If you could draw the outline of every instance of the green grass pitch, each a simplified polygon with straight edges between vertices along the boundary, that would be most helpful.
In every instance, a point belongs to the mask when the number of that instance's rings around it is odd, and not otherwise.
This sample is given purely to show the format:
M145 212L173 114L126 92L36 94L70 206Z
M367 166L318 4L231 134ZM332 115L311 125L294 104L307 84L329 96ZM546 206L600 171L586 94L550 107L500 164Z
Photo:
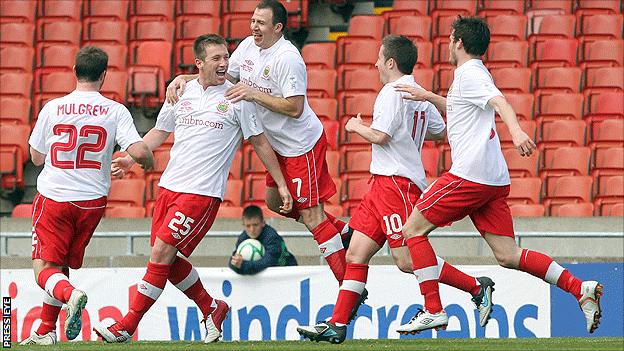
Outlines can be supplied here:
M282 350L286 351L313 350L441 350L449 351L456 350L486 350L517 351L542 350L553 351L592 350L601 351L606 350L620 351L624 350L624 338L550 338L546 339L433 339L411 340L348 340L340 345L333 345L326 343L318 343L307 341L269 341L221 342L208 345L201 342L140 342L129 344L115 344L111 345L95 342L79 342L63 343L51 346L22 346L14 345L11 349L20 350L114 350L167 351L190 350Z

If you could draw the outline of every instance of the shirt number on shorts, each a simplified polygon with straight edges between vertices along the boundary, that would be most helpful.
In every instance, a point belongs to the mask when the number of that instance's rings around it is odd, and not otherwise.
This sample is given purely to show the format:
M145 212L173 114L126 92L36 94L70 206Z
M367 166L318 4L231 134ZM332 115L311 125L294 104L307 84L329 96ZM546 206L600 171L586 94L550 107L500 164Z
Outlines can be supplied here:
M173 231L172 235L177 239L181 238L177 233L181 234L183 236L187 235L191 229L191 224L196 221L190 217L185 216L182 212L177 211L174 218L172 218L167 227ZM181 224L184 229L179 228Z
M296 197L299 198L301 197L301 192L302 182L301 178L294 178L293 177L292 182L297 184Z
M68 140L65 142L56 142L51 145L51 162L52 166L62 169L77 169L84 168L101 169L101 162L93 160L89 160L85 159L85 152L96 153L102 151L105 147L107 136L106 130L100 126L90 125L84 125L78 133L76 126L67 124L58 124L53 127L53 134L59 136L63 134L68 134ZM58 152L70 152L74 150L78 145L75 163L73 160L59 160ZM85 142L79 144L78 140L80 136L86 138L93 134L98 137L93 143Z
M383 216L383 219L386 226L386 235L390 235L394 233L401 233L402 231L402 221L399 215L395 213L389 216Z

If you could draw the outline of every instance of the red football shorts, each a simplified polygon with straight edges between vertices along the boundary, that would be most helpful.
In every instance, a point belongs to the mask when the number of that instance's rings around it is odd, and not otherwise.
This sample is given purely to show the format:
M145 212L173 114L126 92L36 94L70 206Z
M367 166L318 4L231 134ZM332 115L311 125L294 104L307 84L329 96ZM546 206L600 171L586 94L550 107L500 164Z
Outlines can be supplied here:
M410 179L398 176L386 176L374 175L374 180L371 189L364 197L349 222L349 226L371 238L381 247L387 239L390 248L405 246L402 230L404 225L421 193L421 191Z
M194 194L173 192L167 189L160 187L158 191L158 195L154 210L151 230L150 245L153 246L156 237L177 248L184 256L189 257L211 227L216 217L221 201L219 198L212 197Z
M314 207L332 197L336 192L336 188L329 172L325 157L327 148L327 141L324 131L323 133L313 148L308 152L302 155L294 157L287 157L276 155L290 192L294 202L294 206L298 209L304 209ZM266 178L266 187L277 187L277 184L267 171Z
M447 172L430 185L421 196L416 206L427 220L438 227L449 225L453 222L469 216L476 227L482 235L487 232L493 234L514 237L512 216L506 200L511 186L490 186L469 181Z
M68 266L73 269L77 269L82 266L85 250L91 238L105 211L107 200L106 196L94 200L57 202L38 193L33 202L32 233L32 259L41 259L62 266Z

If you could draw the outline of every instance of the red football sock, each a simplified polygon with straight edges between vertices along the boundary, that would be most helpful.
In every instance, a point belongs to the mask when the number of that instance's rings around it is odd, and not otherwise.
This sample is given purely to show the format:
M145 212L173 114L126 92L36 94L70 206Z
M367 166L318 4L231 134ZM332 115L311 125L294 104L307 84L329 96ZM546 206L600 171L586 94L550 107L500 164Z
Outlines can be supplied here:
M51 296L63 303L67 303L74 289L74 288L67 278L59 269L50 267L41 271L38 277L38 285L43 289Z
M356 303L363 291L367 280L368 265L366 264L347 263L343 282L340 288L338 298L334 308L332 317L330 321L332 323L336 323L347 324L349 316Z
M347 223L339 219L338 219L329 213L325 212L326 217L330 220L336 229L338 229L342 238L344 239L344 237L349 234L344 230L347 225Z
M456 288L474 295L479 292L480 286L476 278L469 275L459 270L453 266L446 262L441 258L437 256L438 264L438 268L440 269L439 282Z
M42 335L52 331L56 330L56 323L61 309L63 304L62 302L52 297L46 292L44 292L43 302L42 309L40 315L41 323L36 331L37 334Z
M125 317L119 322L129 334L134 334L140 321L143 316L155 302L163 291L169 274L171 265L159 264L148 262L147 271L142 281L137 284L137 293L131 302L129 310Z
M575 296L577 300L581 298L581 281L570 273L565 269L546 255L538 252L526 249L523 249L521 255L519 263L519 270L526 272L560 288L570 293Z
M440 300L438 278L439 274L437 265L437 261L435 253L426 236L415 236L406 240L410 253L412 259L413 269L420 286L421 293L424 297L425 303L425 309L432 314L442 311L442 305Z
M331 222L330 219L327 219L320 223L317 227L312 230L313 237L318 244L320 252L324 257L330 267L340 285L343 279L346 267L345 251L342 244L341 238L338 231Z
M208 294L199 278L198 273L189 261L179 256L177 256L171 267L168 280L188 297L195 302L202 312L205 320L217 305L213 306L214 299Z

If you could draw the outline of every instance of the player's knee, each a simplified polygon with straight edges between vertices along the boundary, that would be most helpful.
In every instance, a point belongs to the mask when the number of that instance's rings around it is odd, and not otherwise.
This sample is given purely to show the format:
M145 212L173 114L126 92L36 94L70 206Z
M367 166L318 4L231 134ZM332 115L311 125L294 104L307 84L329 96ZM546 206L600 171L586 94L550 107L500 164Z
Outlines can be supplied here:
M513 269L517 268L517 261L515 257L516 256L510 253L504 252L502 253L495 253L495 257L497 261L501 266L506 268Z
M354 251L355 250L347 250L345 258L347 263L364 264L368 264L368 259L366 256Z
M326 217L325 216L320 205L315 207L300 210L301 219L306 226L311 230L317 227L320 223L324 221Z

